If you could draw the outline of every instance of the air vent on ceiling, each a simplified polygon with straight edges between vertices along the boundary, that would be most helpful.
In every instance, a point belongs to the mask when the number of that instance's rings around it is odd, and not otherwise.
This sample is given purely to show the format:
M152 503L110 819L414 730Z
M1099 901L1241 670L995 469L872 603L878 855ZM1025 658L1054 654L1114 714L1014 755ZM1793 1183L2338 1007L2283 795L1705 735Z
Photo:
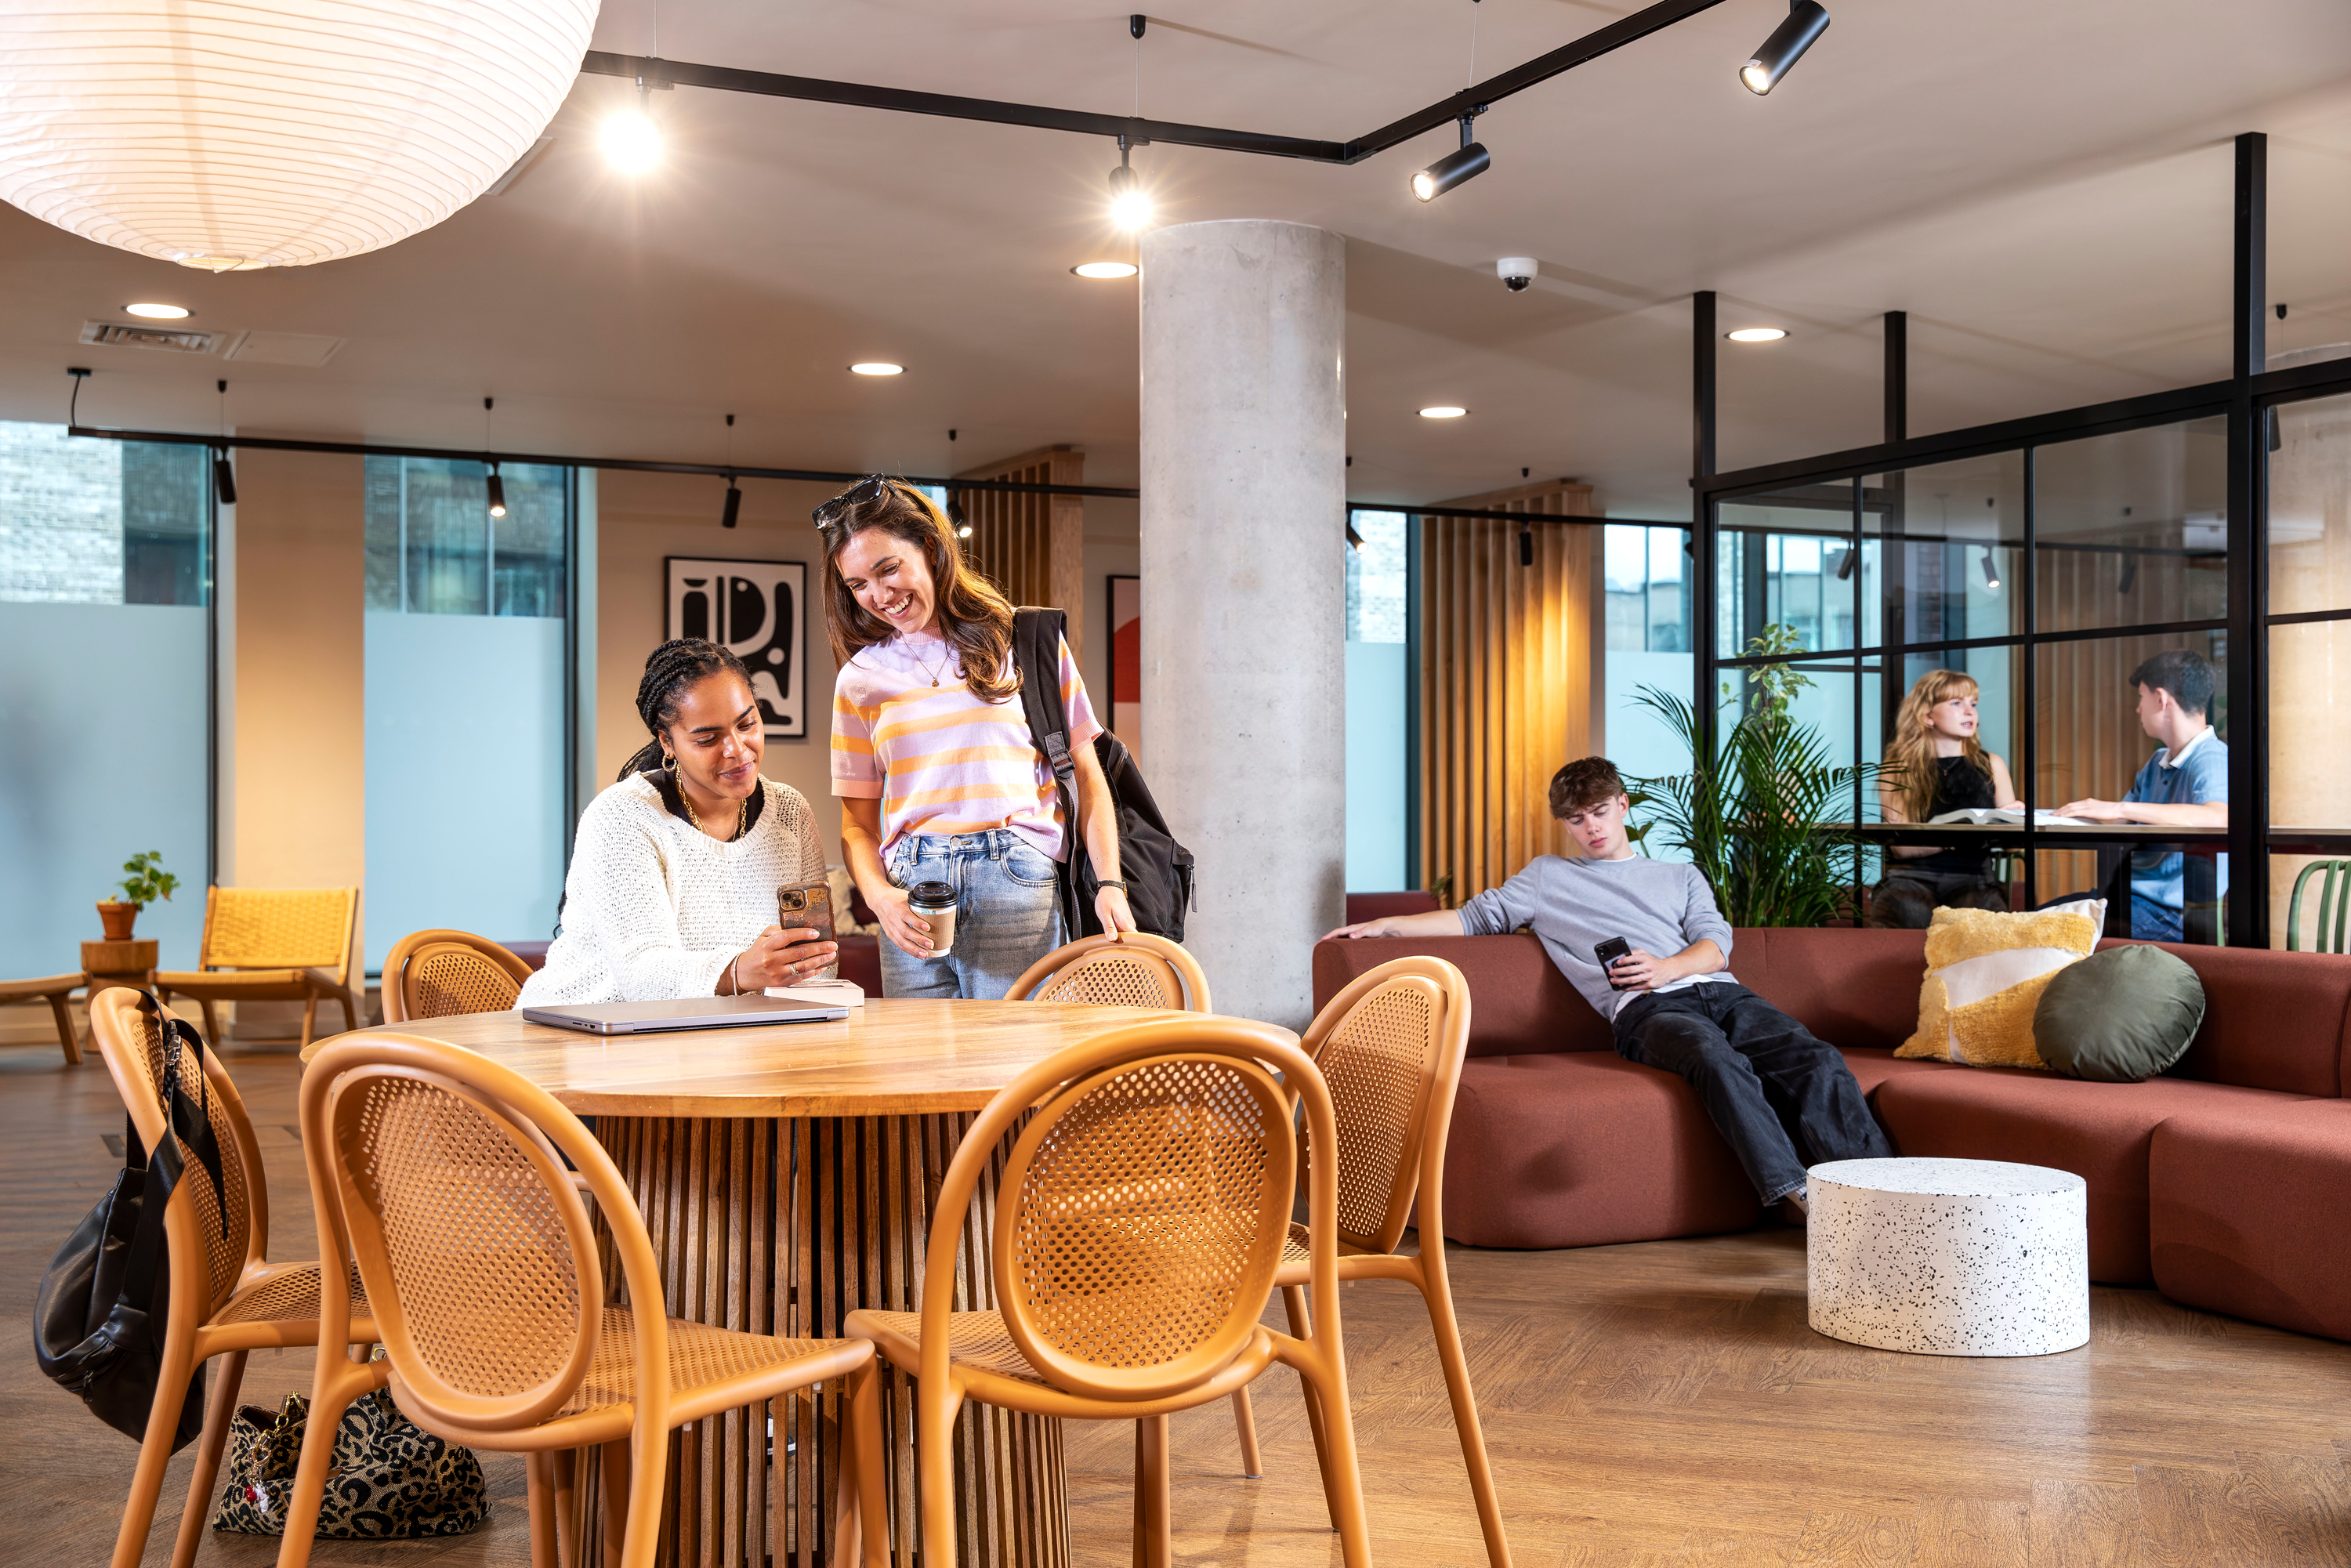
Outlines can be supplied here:
M305 334L256 330L244 333L225 350L225 357L236 361L311 368L324 366L347 341L340 338Z
M223 335L206 331L147 325L87 320L79 337L82 343L146 348L184 353L207 354L214 352Z

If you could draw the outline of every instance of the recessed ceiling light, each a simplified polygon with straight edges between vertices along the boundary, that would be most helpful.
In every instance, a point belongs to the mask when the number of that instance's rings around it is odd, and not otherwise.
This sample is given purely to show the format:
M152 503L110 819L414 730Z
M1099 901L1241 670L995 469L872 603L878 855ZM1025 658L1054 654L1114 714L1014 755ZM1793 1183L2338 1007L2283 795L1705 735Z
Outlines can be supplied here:
M1755 327L1734 329L1725 334L1729 340L1740 342L1767 342L1784 339L1788 334L1784 329L1772 327Z
M1423 407L1418 411L1421 417L1430 419L1448 419L1463 417L1468 411L1463 407L1446 405Z
M862 375L881 377L893 376L903 373L904 367L899 364L879 361L867 361L852 364L849 368L852 372Z
M1099 261L1081 264L1069 269L1076 276L1086 278L1103 279L1120 279L1134 277L1138 273L1138 267L1129 263L1108 261Z
M152 319L175 320L187 318L191 313L186 308L162 303L143 302L126 305L123 308L125 312L133 316Z

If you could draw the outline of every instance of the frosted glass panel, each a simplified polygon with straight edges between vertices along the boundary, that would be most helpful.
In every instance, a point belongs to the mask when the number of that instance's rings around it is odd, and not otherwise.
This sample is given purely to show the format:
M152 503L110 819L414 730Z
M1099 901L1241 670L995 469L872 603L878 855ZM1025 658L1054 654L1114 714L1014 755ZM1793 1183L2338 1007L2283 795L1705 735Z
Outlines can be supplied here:
M367 968L378 972L392 946L409 931L452 926L498 940L546 939L551 933L562 882L564 844L564 622L553 617L416 614L371 610L366 613Z
M1346 644L1345 830L1347 889L1359 892L1392 891L1405 888L1405 789L1406 645L1401 642L1349 641Z
M94 905L121 876L120 863L135 852L157 851L183 885L172 902L152 905L139 916L138 936L158 939L162 967L195 967L205 900L208 804L206 610L191 605L0 601L0 732L7 736L8 764L0 772L0 976L30 977L79 969L78 941L102 935Z

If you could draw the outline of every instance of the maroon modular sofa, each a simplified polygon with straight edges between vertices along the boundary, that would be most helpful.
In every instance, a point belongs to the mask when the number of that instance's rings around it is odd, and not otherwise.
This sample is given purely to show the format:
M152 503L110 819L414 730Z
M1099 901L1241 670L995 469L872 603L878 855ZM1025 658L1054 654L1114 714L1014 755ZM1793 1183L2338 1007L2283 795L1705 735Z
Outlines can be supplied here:
M1914 1030L1924 969L1923 932L1780 928L1737 931L1729 965L1738 978L1840 1049L1900 1154L2018 1161L2070 1169L2087 1180L2091 1277L2103 1282L2157 1285L2178 1301L2306 1332L2351 1340L2351 1249L2341 1241L2341 1216L2351 1211L2351 1102L2343 1097L2351 1038L2351 957L2167 946L2197 970L2207 992L2207 1018L2186 1055L2168 1073L2137 1085L2088 1082L2043 1072L1894 1059L1893 1051ZM1459 966L1470 984L1475 1012L1446 1159L1447 1235L1471 1246L1547 1249L1743 1229L1761 1218L1757 1197L1692 1092L1678 1077L1618 1059L1606 1025L1551 964L1535 936L1322 941L1312 955L1317 1007L1362 973L1407 952L1435 955Z

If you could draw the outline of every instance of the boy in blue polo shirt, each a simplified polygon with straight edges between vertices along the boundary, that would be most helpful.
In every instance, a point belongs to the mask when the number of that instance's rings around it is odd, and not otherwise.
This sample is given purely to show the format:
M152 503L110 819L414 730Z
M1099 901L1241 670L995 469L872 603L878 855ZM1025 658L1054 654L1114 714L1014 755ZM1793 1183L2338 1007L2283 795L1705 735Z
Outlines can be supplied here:
M2129 677L2138 692L2137 715L2145 733L2160 743L2121 801L2083 800L2061 807L2058 813L2102 822L2137 822L2191 827L2227 827L2229 789L2227 747L2207 721L2216 684L2213 665L2191 650L2169 650L2147 659ZM2137 938L2179 942L2183 937L2184 857L2180 852L2142 849L2132 855L2131 935ZM2219 856L2216 881L2218 895L2225 895L2228 880L2227 856Z

